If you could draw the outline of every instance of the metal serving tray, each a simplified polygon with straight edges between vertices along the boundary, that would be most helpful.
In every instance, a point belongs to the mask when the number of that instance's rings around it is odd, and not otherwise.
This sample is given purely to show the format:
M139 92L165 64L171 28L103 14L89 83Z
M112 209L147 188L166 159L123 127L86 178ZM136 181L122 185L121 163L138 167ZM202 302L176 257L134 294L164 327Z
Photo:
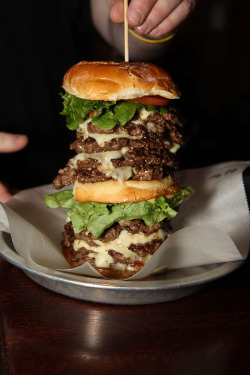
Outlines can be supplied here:
M209 283L230 273L238 268L244 261L238 261L195 267L184 268L176 270L170 270L143 280L134 281L112 280L93 278L60 272L55 270L29 263L17 254L13 247L10 235L0 231L0 255L6 260L15 266L23 270L26 275L35 282L52 291L63 295L82 300L101 303L123 305L133 305L150 304L164 302L179 299L195 293L203 288Z

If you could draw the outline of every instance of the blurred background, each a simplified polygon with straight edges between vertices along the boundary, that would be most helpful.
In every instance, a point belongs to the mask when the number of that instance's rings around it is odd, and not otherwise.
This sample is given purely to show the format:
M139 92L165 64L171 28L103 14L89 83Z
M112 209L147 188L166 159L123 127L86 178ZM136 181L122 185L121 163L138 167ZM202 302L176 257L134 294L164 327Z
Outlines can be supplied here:
M187 121L186 128L187 142L180 155L180 162L182 167L198 167L230 160L250 160L250 76L249 72L250 66L250 2L246 0L198 0L196 9L193 15L178 35L172 48L171 61L165 60L179 85L182 92L181 106Z
M90 17L85 18L89 8L88 1L44 0L43 5L40 9L39 3L25 0L21 3L17 2L11 13L5 3L1 15L1 34L4 35L3 52L1 62L2 81L1 100L2 104L0 130L28 134L30 141L28 147L22 151L12 154L0 154L0 179L7 181L11 186L22 189L52 182L59 168L63 167L70 154L68 148L75 135L66 128L64 117L58 113L63 109L60 94L63 75L70 66L81 60L124 60L110 46L105 43L92 26ZM194 168L231 160L250 160L249 130L250 126L250 26L250 2L246 0L197 0L197 8L169 45L165 54L161 59L153 61L169 71L182 93L182 97L177 106L186 119L185 128L186 145L182 147L178 154L180 168ZM16 85L17 79L22 81L21 87ZM50 7L50 12L45 12L45 5ZM40 55L41 64L36 63ZM40 25L44 26L41 34Z

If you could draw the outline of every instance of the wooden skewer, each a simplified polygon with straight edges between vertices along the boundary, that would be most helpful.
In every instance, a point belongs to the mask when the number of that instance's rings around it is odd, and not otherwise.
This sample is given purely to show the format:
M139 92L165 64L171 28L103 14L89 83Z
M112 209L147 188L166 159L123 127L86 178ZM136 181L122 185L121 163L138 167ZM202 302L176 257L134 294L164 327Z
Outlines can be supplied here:
M128 0L124 0L124 52L125 62L129 62L129 54L128 37L128 27L127 14L128 4Z

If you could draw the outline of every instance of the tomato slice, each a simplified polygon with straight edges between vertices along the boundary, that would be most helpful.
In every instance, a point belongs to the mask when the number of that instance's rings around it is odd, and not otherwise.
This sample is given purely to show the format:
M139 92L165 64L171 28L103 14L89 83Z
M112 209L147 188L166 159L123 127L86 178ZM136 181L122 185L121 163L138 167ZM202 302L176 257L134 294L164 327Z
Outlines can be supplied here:
M129 99L126 101L140 103L145 104L149 104L159 106L166 106L170 101L171 100L160 96L143 96L145 97L141 97L132 99Z
M135 266L133 267L139 267L141 268L146 264L144 263L139 260L135 260L133 265Z

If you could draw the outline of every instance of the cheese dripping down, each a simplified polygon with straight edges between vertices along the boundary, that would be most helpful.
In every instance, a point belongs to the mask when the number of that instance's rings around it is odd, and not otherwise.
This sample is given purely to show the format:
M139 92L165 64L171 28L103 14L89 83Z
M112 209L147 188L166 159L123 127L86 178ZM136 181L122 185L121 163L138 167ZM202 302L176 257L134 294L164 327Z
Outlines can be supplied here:
M99 146L103 147L106 142L108 142L113 139L122 138L134 139L134 140L143 138L142 137L142 135L136 135L138 136L128 134L126 131L125 132L121 126L117 132L109 134L93 133L92 133L88 131L88 124L91 123L91 118L89 118L81 124L78 125L77 132L81 137L82 135L84 139L91 138L95 139ZM139 119L134 121L133 122L133 123L138 124L143 124L143 120L145 120L149 115L154 113L154 111L148 111L144 108L143 107L139 109Z
M145 244L154 240L159 239L163 242L168 234L165 230L161 229L147 236L143 233L131 234L124 229L121 232L117 238L104 244L101 240L94 240L96 246L91 246L83 240L78 239L74 240L73 247L76 252L83 247L88 250L91 251L88 256L95 259L95 263L96 267L102 267L100 268L111 267L121 269L127 269L133 266L119 263L115 263L113 257L107 252L110 250L114 250L127 258L130 258L132 263L136 260L146 263L151 257L151 254L144 257L141 257L136 253L128 249L131 244Z
M104 174L109 178L122 182L129 180L133 175L134 168L130 166L115 168L112 163L112 160L122 158L129 148L124 147L118 151L107 151L89 154L87 153L80 153L69 161L69 166L72 168L77 168L78 161L83 161L87 159L93 159L97 162L94 167ZM77 127L78 136L82 136L85 140L88 138L93 138L100 147L104 147L106 143L114 139L125 138L135 140L140 139L144 136L141 134L135 135L131 135L122 128L124 127L119 127L117 131L110 134L94 133L88 132L88 124L91 123L91 118L89 118ZM144 121L155 111L147 111L143 106L138 110L139 118L131 122L137 125L144 125L148 132L157 133L159 127L160 126L150 121L146 122ZM180 146L175 143L170 143L167 139L164 143L171 153L175 153Z
M88 159L92 159L96 160L97 165L95 167L109 178L112 178L121 182L128 180L132 176L133 172L133 168L129 166L122 167L118 168L115 168L112 163L112 160L122 158L128 150L128 148L124 147L119 151L109 151L97 153L87 154L89 153L81 153L77 154L74 158L70 159L68 164L72 168L76 169L77 167L78 161L84 161Z

